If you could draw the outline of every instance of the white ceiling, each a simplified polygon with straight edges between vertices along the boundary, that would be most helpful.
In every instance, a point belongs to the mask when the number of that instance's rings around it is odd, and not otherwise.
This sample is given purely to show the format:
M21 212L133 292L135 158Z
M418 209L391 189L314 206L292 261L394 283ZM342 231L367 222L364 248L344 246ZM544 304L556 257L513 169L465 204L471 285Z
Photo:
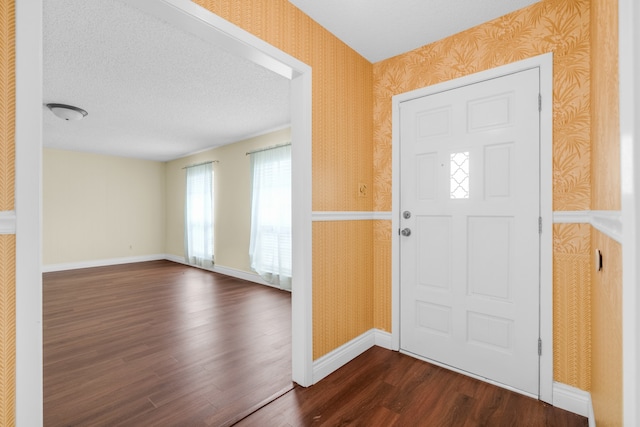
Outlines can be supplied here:
M88 110L88 116L80 121L63 121L44 107L43 118L44 146L48 147L165 161L288 126L290 122L289 80L244 59L239 58L196 37L116 0L46 0L44 4L44 103L70 104Z
M44 103L59 103L75 105L88 111L88 116L80 121L65 121L56 117L43 106L44 146L48 147L165 161L288 126L290 122L290 80L243 59L118 0L48 0L44 3ZM531 4L538 0L289 0L371 62L375 62L410 50Z
M398 55L457 33L535 3L540 0L321 0L288 0L372 63Z

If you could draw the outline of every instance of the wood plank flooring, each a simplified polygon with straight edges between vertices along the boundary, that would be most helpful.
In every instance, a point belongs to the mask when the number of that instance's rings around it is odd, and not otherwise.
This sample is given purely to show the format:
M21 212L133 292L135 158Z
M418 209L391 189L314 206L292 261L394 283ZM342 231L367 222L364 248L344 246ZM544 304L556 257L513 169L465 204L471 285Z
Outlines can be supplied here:
M306 389L298 387L239 422L238 427L269 426L377 426L474 427L479 426L504 427L535 427L539 426L578 427L588 427L587 419L527 397L421 361L400 353L374 347L315 385Z
M150 262L43 274L44 356L44 408L45 426L164 426L229 425L291 388L291 324L290 293L166 261Z
M285 292L166 261L151 262L44 274L44 404L45 426L277 426L462 426L546 426L581 427L589 425L586 419L535 400L418 360L402 354L374 347L312 387L302 388L291 384L291 341L290 294Z

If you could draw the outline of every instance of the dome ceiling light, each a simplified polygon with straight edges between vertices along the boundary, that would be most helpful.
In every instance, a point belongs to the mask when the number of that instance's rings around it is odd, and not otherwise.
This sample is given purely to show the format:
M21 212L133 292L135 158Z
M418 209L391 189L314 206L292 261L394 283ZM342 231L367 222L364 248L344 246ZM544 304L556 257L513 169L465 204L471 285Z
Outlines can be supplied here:
M45 105L58 117L65 120L80 120L84 118L88 113L84 110L80 108L74 106L63 104L54 103L50 103Z

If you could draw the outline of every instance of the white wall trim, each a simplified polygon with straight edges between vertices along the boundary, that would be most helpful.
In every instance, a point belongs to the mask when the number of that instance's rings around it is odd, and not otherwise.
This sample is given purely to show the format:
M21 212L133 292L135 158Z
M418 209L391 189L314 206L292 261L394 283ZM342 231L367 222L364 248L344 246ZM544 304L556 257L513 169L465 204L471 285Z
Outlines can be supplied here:
M299 67L294 67L294 77L291 83L291 101L292 115L291 124L292 154L292 270L293 274L292 287L292 380L302 386L312 385L313 375L313 311L312 296L313 280L312 267L313 261L312 242L313 236L312 225L312 68L301 63Z
M391 220L392 216L391 212L381 211L314 211L312 214L312 221L341 221L364 220Z
M622 300L623 358L622 362L623 394L623 422L625 426L636 426L640 425L640 340L640 197L638 197L640 186L640 93L640 82L637 77L640 73L640 28L637 24L640 20L640 5L637 0L618 0L619 38L619 74L620 146L622 219L624 230L622 245L623 269Z
M213 269L207 269L203 268L203 270L210 271L232 277L239 279L244 280L263 285L274 287L273 285L265 281L260 275L244 271L229 267L214 265ZM200 267L188 264L183 257L171 254L164 254L163 259L197 268L201 268Z
M112 258L108 259L90 260L75 262L54 264L42 265L42 273L89 268L108 266L142 262L153 261L167 259L165 254L152 254L150 255Z
M15 211L0 211L0 234L16 234L16 218Z
M548 53L485 71L394 96L392 102L392 230L400 228L399 214L400 210L400 139L399 124L401 103L431 94L478 82L484 80L534 68L540 68L540 92L542 96L541 126L540 130L541 144L541 174L540 178L541 188L540 215L545 225L553 223L552 200L552 131L553 53ZM540 336L546 349L553 349L553 322L552 311L553 307L552 236L552 228L544 229L541 236L540 317ZM392 349L400 349L400 273L399 236L392 232ZM553 385L553 357L552 350L542 352L540 359L540 382L539 399L546 402L552 402Z
M622 211L609 210L586 210L582 211L553 211L553 223L582 223L589 224L601 232L619 243L623 243Z
M543 228L540 241L541 246L540 283L540 337L543 343L543 350L540 359L540 384L539 397L542 401L551 402L553 398L553 227ZM542 105L540 129L541 146L540 151L541 168L540 183L541 187L540 216L544 224L551 222L553 213L553 54L548 54L537 58L531 58L535 61L540 61L540 91L542 95Z
M591 225L601 232L621 244L623 239L622 232L622 222L621 211L591 211Z
M244 280L258 284L276 288L281 289L265 281L260 275L224 266L214 265L213 272L221 274L239 279Z
M376 333L373 328L346 343L336 349L314 361L313 366L313 385L346 364L375 345Z
M590 403L589 408L589 415L587 416L589 424L589 427L596 427L596 420L594 410L592 403Z
M43 65L42 28L43 0L33 1L16 1L16 47L15 70L16 80L15 169L16 255L16 325L15 417L17 426L41 426L43 422L43 393L42 306L41 240L42 222L42 157Z
M66 263L43 265L42 270L43 273L108 266L162 260L166 260L196 268L200 267L189 264L182 257L171 254L153 254L149 255L94 260ZM213 269L202 269L213 272L267 286L276 287L267 282L260 276L256 274L228 267L220 266L215 265Z
M387 349L392 350L392 336L389 332L373 328L318 359L314 361L313 378L313 385L372 347L377 346Z
M391 333L379 329L375 329L374 332L375 336L374 337L375 345L389 350L393 350L393 338Z
M553 382L553 406L589 418L589 426L595 426L595 420L593 414L593 407L590 393L586 391L558 382Z
M553 211L553 223L573 223L577 224L584 223L591 223L591 218L590 211L586 210L582 211Z

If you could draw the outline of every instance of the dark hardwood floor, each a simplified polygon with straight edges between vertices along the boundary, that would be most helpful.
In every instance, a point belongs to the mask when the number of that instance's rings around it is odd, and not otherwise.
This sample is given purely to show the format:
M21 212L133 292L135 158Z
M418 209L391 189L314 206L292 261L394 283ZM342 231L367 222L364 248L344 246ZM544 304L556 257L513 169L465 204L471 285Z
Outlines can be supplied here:
M532 427L538 426L579 427L589 426L587 419L527 397L424 362L400 353L374 347L315 385L306 389L297 387L238 423L237 427L262 426L380 426L473 427L477 426Z
M291 326L289 293L166 261L151 262L44 274L44 426L222 426L235 424L241 426L465 426L588 426L586 419L535 400L418 360L399 353L374 347L312 387L302 388L291 384Z
M43 274L44 354L44 410L45 426L164 426L229 425L268 401L292 388L291 377L291 314L289 293L166 261L159 261Z

